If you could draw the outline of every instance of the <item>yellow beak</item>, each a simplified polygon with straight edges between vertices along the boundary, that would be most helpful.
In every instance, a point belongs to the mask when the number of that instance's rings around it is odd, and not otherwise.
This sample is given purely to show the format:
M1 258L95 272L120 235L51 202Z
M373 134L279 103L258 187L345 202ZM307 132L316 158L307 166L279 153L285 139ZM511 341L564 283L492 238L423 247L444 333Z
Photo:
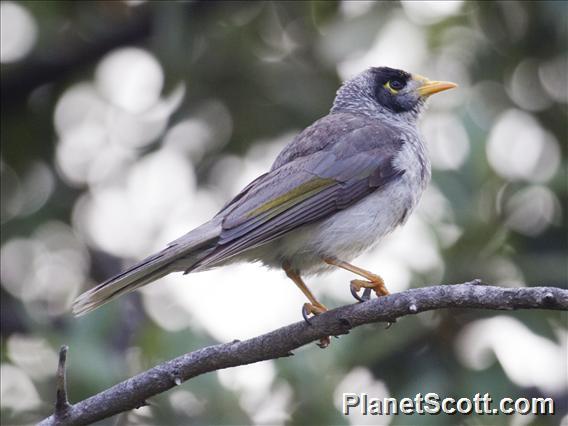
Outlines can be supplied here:
M420 80L422 84L418 89L419 96L426 97L436 93L457 87L457 84L451 82L441 81L431 81L427 79L422 77Z

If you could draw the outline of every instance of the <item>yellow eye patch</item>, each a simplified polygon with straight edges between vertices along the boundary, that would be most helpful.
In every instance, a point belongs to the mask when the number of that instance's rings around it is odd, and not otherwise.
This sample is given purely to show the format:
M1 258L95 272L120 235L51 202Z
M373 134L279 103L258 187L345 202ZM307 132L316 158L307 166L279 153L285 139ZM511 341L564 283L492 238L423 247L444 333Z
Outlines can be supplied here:
M385 88L390 91L394 96L396 94L400 91L396 89L394 89L391 85L391 81L389 80L382 86Z

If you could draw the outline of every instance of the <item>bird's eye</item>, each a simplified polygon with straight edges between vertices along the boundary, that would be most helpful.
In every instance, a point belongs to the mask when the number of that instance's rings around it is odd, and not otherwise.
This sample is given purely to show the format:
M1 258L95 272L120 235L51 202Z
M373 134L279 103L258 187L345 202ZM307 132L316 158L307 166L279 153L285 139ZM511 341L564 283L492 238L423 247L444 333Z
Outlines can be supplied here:
M388 80L384 85L384 86L391 94L396 95L399 91L401 89L404 87L404 83L402 81L398 80Z
M389 83L390 87L395 90L400 90L404 87L404 83L402 81L398 80L390 80Z

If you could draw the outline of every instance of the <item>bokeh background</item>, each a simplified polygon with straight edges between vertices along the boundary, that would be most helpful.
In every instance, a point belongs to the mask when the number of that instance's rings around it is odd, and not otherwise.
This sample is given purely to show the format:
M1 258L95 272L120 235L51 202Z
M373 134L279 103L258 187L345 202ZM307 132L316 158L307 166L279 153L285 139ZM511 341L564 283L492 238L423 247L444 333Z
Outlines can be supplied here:
M276 154L297 132L327 113L340 82L370 66L385 65L459 83L459 89L433 97L421 127L429 143L434 179L412 219L375 250L360 257L356 263L383 275L393 292L434 283L455 283L477 278L501 286L567 285L567 3L558 1L312 2L148 2L132 1L93 2L1 1L1 412L3 424L30 424L51 413L58 347L69 344L69 386L71 402L79 401L159 362L211 344L250 337L299 320L303 295L279 272L252 265L233 266L188 276L173 275L77 320L69 314L70 302L81 292L210 218L238 190L269 167ZM555 425L568 422L567 316L558 312L528 311L506 313L460 310L408 316L386 331L383 325L361 327L323 351L312 345L297 351L295 357L206 374L152 400L151 405L100 424L236 424ZM375 397L412 397L418 392L460 397L489 392L492 397L554 397L556 416L429 416L366 418L340 415L341 392L366 392ZM347 273L339 272L309 280L309 284L329 307L351 303Z

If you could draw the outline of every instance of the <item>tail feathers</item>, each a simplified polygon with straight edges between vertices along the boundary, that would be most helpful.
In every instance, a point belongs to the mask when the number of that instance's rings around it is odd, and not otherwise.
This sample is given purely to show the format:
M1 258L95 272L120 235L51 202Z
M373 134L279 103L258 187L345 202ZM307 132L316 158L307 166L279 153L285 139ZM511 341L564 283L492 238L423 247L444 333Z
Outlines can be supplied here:
M194 265L205 257L215 245L220 231L220 224L212 220L169 244L167 248L143 260L139 263L82 294L73 302L72 313L77 316L83 315L120 296L158 279L172 272L186 269L191 270Z
M138 288L162 277L173 271L164 260L160 261L163 256L163 251L144 260L118 275L104 282L82 294L74 301L72 311L75 316L81 316L124 294L128 293Z

